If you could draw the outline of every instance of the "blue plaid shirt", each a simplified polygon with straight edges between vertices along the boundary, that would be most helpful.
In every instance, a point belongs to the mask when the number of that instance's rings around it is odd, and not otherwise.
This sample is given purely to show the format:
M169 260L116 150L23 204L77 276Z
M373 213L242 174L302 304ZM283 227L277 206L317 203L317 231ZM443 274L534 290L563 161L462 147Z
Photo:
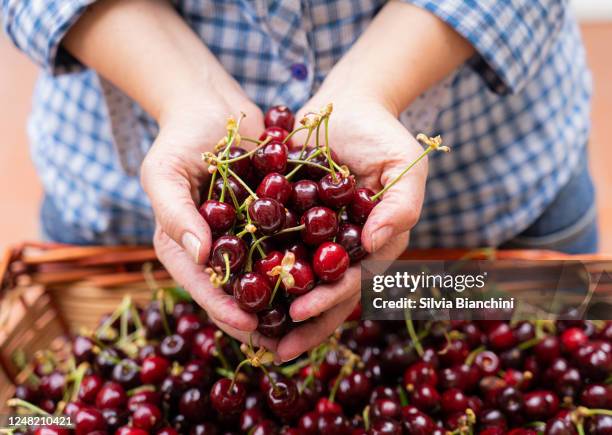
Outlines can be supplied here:
M442 135L454 152L431 157L426 199L421 220L413 232L411 244L422 247L497 245L521 232L542 213L587 154L591 84L577 25L564 0L406 0L438 16L471 42L478 54L441 83L427 92L402 114L401 119L411 131ZM12 41L44 69L36 87L29 127L33 157L47 194L42 214L44 230L52 239L80 243L150 243L154 227L152 211L138 180L138 166L158 131L155 124L140 107L92 71L77 63L60 45L64 35L93 0L2 0L3 24ZM330 70L365 29L383 5L383 0L176 0L175 7L250 96L263 110L273 104L285 104L296 110L310 98Z

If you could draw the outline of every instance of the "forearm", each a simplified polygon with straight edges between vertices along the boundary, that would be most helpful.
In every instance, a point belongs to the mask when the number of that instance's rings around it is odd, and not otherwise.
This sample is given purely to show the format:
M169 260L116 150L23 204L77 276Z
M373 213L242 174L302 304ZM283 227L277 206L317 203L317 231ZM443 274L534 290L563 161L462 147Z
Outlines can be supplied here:
M350 94L364 95L375 99L383 104L396 115L404 109L419 95L445 77L470 57L474 51L471 45L450 27L429 12L415 6L392 1L381 10L364 33L331 72L322 87L324 93L330 90L343 88Z
M196 95L214 100L215 96L222 95L231 100L243 96L240 87L225 71L213 55L176 12L167 0L101 0L90 7L68 33L63 42L67 50L84 64L94 69L139 103L151 116L160 121L184 99Z

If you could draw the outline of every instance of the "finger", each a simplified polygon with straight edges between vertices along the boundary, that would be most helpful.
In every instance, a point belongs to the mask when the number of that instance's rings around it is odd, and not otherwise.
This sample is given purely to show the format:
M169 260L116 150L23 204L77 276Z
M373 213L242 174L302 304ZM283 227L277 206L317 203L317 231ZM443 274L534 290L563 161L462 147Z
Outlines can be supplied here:
M211 320L221 329L229 335L244 343L252 343L254 347L263 347L275 353L279 339L274 339L266 337L257 332L248 333L237 329L220 320L211 317Z
M351 266L341 279L335 283L319 285L309 292L295 300L290 307L290 316L297 323L316 316L350 297L359 291L360 283L360 271L359 266Z
M426 161L422 160L384 193L381 201L374 207L363 228L362 241L365 249L369 252L374 252L386 244L392 237L409 230L415 225L421 212L424 195L427 172ZM381 179L383 186L393 181L409 165L410 159L402 159L402 161L395 162L392 167L384 170Z
M214 287L210 284L209 275L204 272L201 266L195 265L181 248L162 231L157 229L154 239L155 249L158 257L177 283L185 288L192 296L195 301L206 310L209 316L222 322L240 331L251 332L257 328L257 317L240 309L233 297L225 293L222 289Z
M357 294L314 319L292 330L284 337L280 340L276 351L279 362L286 362L298 357L304 352L309 350L318 345L333 333L338 326L349 316L359 299L359 295Z
M199 179L195 178L198 171L194 162L185 160L177 154L177 149L171 149L160 140L151 149L142 165L141 174L141 181L144 189L151 201L154 213L164 232L173 240L189 253L192 260L199 264L205 263L211 244L211 233L207 223L198 212L194 198L198 196Z
M360 290L360 281L361 277L359 264L349 268L342 279L336 283L320 285L304 295L299 297L291 304L290 311L290 315L294 321L299 322L318 315L350 297ZM375 263L378 268L388 267L388 262L393 260L399 256L406 248L408 241L408 233L402 233L388 243L375 253L370 255L367 259Z

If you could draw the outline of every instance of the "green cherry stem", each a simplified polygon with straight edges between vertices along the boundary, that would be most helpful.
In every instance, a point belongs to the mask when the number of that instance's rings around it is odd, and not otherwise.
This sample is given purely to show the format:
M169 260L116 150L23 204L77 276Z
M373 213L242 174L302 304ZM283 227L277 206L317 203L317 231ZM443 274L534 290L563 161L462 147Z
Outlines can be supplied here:
M310 140L313 131L313 127L309 127L306 139L301 148L299 158L302 159L307 148L307 146Z
M334 162L331 156L331 151L329 145L329 137L328 133L329 119L329 115L324 118L325 152L329 167L330 167L331 175L334 182L337 182L338 180L336 173L333 169L335 168Z
M50 416L52 415L42 409L31 403L21 399L14 398L7 401L7 406L12 407L17 407L25 409L37 415Z
M230 277L230 262L228 253L223 253L223 257L225 266L225 274L223 280L219 283L222 285L227 283Z
M288 159L288 162L291 163L303 165L307 165L312 166L331 173L335 171L330 170L329 168L307 160L295 159Z
M404 175L430 153L435 150L446 152L451 150L447 147L442 145L442 141L440 136L430 138L423 134L416 135L417 140L427 145L427 147L419 157L417 158L396 177L381 190L369 198L373 201L375 201L398 182Z
M298 132L306 129L310 129L311 128L306 126L302 126L297 128L296 128L288 134L286 138L282 141L283 144L287 144L292 137Z
M233 389L237 378L240 372L241 368L251 362L247 359L242 361L237 365L237 366L232 376L232 381L230 385L229 389L230 393Z
M255 193L232 169L228 167L227 170L247 191L254 199L258 199L258 197Z
M222 351L222 347L220 341L224 334L220 331L216 331L214 334L214 340L215 346L214 355L220 361L222 366L225 370L232 371L231 367Z
M412 341L412 343L419 356L423 357L424 351L419 338L414 327L414 324L411 317L410 311L407 308L404 312L404 317L406 325L407 330Z
M251 150L246 153L234 158L226 160L220 160L216 158L215 159L215 163L219 165L225 165L237 162L244 159L248 158L253 155L256 151L269 143L271 139L272 138L268 137L263 141L258 145L258 146Z
M281 280L281 275L279 274L277 279L273 290L271 296L268 306L271 307L272 307L273 302L280 286Z
M304 165L304 163L302 163L298 165L284 177L288 180L290 180L292 176L296 174ZM311 155L303 160L307 162L311 160L315 157L321 154L322 150L318 147Z

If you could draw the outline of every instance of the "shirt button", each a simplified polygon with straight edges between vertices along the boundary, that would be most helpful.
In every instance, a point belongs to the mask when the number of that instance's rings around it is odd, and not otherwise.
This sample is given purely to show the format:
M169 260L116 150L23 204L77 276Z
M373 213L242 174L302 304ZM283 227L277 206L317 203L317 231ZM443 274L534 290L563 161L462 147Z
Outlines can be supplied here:
M308 72L306 65L302 63L296 63L291 65L291 73L294 78L301 81L305 80L307 78Z

